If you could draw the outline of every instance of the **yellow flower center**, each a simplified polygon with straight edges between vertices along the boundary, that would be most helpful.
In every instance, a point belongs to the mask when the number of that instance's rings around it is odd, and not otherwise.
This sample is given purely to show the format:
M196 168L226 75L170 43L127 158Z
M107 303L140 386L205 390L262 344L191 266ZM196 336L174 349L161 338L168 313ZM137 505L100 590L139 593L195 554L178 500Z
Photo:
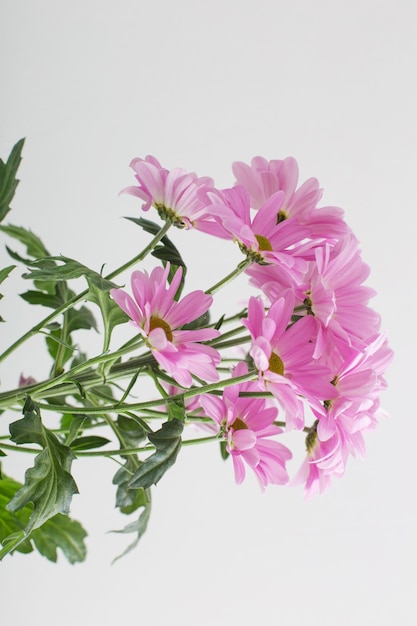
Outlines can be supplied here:
M259 246L259 251L272 251L273 249L271 244L269 240L265 237L261 235L256 234L255 237L258 242Z
M173 336L171 328L167 322L160 318L156 316L152 316L150 320L150 324L149 331L150 332L156 328L162 328L165 333L166 337L168 341L172 342L173 338Z
M276 353L272 352L271 356L269 360L269 370L272 372L283 376L284 374L284 364L282 360Z

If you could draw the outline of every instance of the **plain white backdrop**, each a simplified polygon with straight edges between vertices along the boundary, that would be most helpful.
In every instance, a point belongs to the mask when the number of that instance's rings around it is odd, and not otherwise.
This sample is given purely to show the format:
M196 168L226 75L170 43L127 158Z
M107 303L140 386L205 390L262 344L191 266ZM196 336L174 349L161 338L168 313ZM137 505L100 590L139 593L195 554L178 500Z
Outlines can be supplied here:
M363 258L373 268L369 282L379 292L372 304L380 313L396 357L387 375L389 387L382 400L390 416L367 438L367 461L351 460L346 475L323 496L305 503L301 489L271 488L263 496L252 478L236 488L231 464L221 462L217 447L184 448L177 463L156 488L150 527L135 551L113 565L109 564L131 538L105 533L128 522L114 510L113 463L79 460L72 466L81 494L73 498L72 515L89 530L87 562L71 567L62 556L55 565L36 555L7 557L1 565L2 624L41 623L51 625L136 623L216 626L252 623L323 626L386 626L412 623L417 616L416 588L416 436L415 332L416 129L416 4L411 0L287 1L111 0L2 0L0 22L1 67L0 154L4 160L17 139L27 137L20 173L21 182L8 221L40 234L51 253L71 256L99 271L104 262L110 271L135 254L146 242L141 231L120 217L139 214L139 206L132 197L118 197L118 190L134 182L128 165L132 157L153 154L167 167L180 166L214 178L220 187L232 185L231 163L260 154L268 159L295 156L300 163L301 179L316 175L325 189L323 203L342 206L361 243ZM233 268L240 257L239 251L196 233L175 233L175 239L190 266L188 290L208 287ZM0 328L2 348L44 316L45 310L25 304L17 295L27 288L17 271L2 286L2 315L9 321ZM0 374L2 390L15 386L21 372L42 379L50 367L39 338L16 353ZM241 281L216 300L217 312L234 305L245 289ZM21 478L28 459L13 455L3 461L4 472ZM1 245L1 268L11 262ZM296 437L289 444L299 446L302 457L303 442Z

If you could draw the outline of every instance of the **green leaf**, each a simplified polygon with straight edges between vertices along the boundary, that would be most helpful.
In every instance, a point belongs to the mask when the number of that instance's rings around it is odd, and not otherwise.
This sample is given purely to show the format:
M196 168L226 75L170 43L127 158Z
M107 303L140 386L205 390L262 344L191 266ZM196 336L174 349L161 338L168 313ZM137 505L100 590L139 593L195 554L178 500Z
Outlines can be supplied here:
M178 250L168 237L165 235L161 240L160 244L155 247L151 254L162 261L165 267L168 260L171 264L168 280L170 284L178 267L182 267L183 269L182 279L174 299L179 300L183 288L187 269L186 265L181 256ZM136 224L149 233L155 235L159 232L160 226L149 220L142 218L137 218L127 217L127 219Z
M21 154L25 140L22 139L16 143L12 150L6 163L0 158L0 223L10 210L10 204L14 196L19 180L15 177L21 160Z
M9 225L0 226L0 230L21 243L26 247L27 254L35 259L42 257L48 257L49 253L39 237L31 231L27 229L9 224ZM18 260L24 261L26 264L27 260L18 256Z
M142 488L133 489L129 487L129 482L137 467L139 462L136 457L128 456L126 459L125 465L120 467L113 479L113 484L117 485L116 498L116 507L120 508L121 512L125 514L130 514L139 508L145 506L148 501L146 494L146 490Z
M147 433L148 431L143 428L140 424L133 419L124 415L119 414L117 420L117 425L124 443L125 447L137 447L139 443L146 439Z
M92 328L97 331L97 324L94 316L92 312L85 306L83 306L78 309L73 308L67 311L67 332L70 333L75 330L84 329L88 330Z
M101 447L105 445L111 441L105 437L97 436L84 436L75 439L71 444L71 449L76 451L83 450L87 450L96 448Z
M10 265L0 270L0 284L7 278L10 273L16 266L14 265ZM1 322L5 321L4 320L0 315L0 322ZM0 292L0 300L1 298L2 300L3 296Z
M145 532L146 531L151 511L151 498L150 491L149 489L145 491L147 502L143 506L143 510L138 519L130 523L120 530L113 530L114 533L126 534L135 533L137 534L135 541L128 546L124 552L113 560L113 563L124 556L129 552L136 547L139 541Z
M87 298L99 306L102 316L104 327L104 333L103 352L107 351L109 347L112 332L115 326L121 324L126 323L129 319L126 313L117 305L115 301L111 299L108 289L103 289L96 283L91 282L87 276L89 284L89 292Z
M86 548L84 542L86 534L80 523L62 514L57 514L31 533L31 535L16 545L14 549L23 553L28 553L33 551L32 541L40 554L53 562L57 562L57 548L60 548L70 563L80 562L84 560L86 555ZM25 537L25 530L33 509L32 505L27 505L15 513L10 512L6 507L7 503L22 487L20 483L6 476L0 483L0 541L5 547L0 553L0 559L8 553L15 542L21 536Z
M174 464L181 446L181 436L183 429L183 424L179 419L174 419L163 424L160 430L148 435L149 441L155 445L156 452L146 459L133 476L129 484L130 488L137 488L141 487L145 489L158 482L168 469Z
M47 521L39 528L33 531L31 537L38 551L49 560L53 562L57 562L57 548L60 548L67 559L72 564L85 560L87 550L84 541L87 533L79 522L59 513Z
M98 288L109 290L118 286L117 285L103 278L100 274L75 260L64 256L46 256L27 263L32 270L28 273L23 275L24 278L29 279L45 281L65 281L79 278L82 276L87 277L90 283L100 287ZM61 263L59 266L55 263Z
M43 426L38 408L28 395L23 411L24 418L12 423L9 428L12 441L18 444L27 443L35 443L41 445L43 450L36 456L34 466L26 471L25 478L25 483L14 496L7 506L8 510L14 513L24 507L31 501L34 505L32 514L25 529L25 534L28 535L46 521L58 513L68 514L72 496L79 491L76 484L70 473L71 464L74 456L70 448L62 444L53 433Z
M61 361L62 365L68 361L74 353L75 347L72 346L72 340L70 336L67 337L67 341L63 342L61 339L61 328L56 330L51 330L49 334L46 338L46 342L49 354L55 360L60 349L59 346L63 346L65 349L63 354L61 357Z
M40 305L48 307L55 309L59 308L62 304L62 299L57 293L53 294L47 293L43 291L31 290L19 295L21 298L30 304L36 305Z

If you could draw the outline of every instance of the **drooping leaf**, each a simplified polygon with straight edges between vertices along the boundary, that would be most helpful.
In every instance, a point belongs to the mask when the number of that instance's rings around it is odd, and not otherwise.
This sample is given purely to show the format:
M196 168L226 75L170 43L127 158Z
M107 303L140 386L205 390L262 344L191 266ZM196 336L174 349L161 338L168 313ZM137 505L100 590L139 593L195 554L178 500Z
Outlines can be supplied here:
M111 299L108 289L103 289L98 285L98 281L94 283L87 278L89 285L89 292L87 298L99 306L102 316L104 327L104 331L103 352L107 351L109 347L112 332L115 326L126 322L130 319L125 312L117 305L115 301Z
M111 532L122 534L127 534L136 533L137 535L136 539L125 549L123 553L114 559L113 563L120 559L136 547L139 541L145 532L146 531L151 511L151 496L150 491L148 488L145 492L146 502L143 506L143 508L137 520L128 524L122 530L115 530Z
M16 143L11 152L6 163L0 158L0 223L10 210L10 204L14 196L19 181L16 177L17 172L21 159L21 154L25 140L22 139Z
M113 484L117 485L116 498L116 507L118 507L122 513L129 515L137 509L146 505L148 501L146 494L146 490L142 488L129 488L129 482L138 466L139 462L136 457L130 455L126 458L125 465L120 467L113 478Z
M86 555L86 548L84 542L87 533L78 522L65 515L57 514L31 533L31 534L13 548L20 552L28 553L33 551L33 542L41 555L54 562L57 562L57 548L60 548L70 563L80 562L84 560ZM16 540L21 535L25 536L25 529L34 508L30 505L26 505L19 510L13 513L6 509L7 502L23 487L20 483L6 476L0 483L0 542L5 546L0 552L0 559L8 553Z
M165 422L159 430L151 434L148 434L148 439L156 447L156 452L146 459L136 472L130 481L129 485L132 489L141 487L145 489L158 482L165 473L175 462L181 446L181 436L183 429L183 423L176 418L171 421Z
M29 503L33 503L33 511L25 530L26 536L49 519L58 513L68 514L72 496L78 492L78 488L70 472L72 461L74 457L73 453L69 447L62 444L52 432L43 426L39 410L36 404L28 396L23 409L24 418L12 423L9 428L12 441L18 444L27 443L36 443L44 449L35 457L34 466L26 471L24 484L17 492L7 506L8 511L14 513Z

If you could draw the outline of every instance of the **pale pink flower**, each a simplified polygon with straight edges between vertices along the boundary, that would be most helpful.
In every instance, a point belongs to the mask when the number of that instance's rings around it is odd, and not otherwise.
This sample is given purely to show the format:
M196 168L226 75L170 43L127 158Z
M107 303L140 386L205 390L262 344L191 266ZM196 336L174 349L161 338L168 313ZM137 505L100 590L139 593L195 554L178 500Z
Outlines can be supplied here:
M249 301L247 319L242 319L242 323L247 327L252 336L252 345L250 353L260 373L260 382L274 395L285 410L288 429L302 429L304 425L304 414L303 399L314 402L322 401L333 398L338 394L331 384L331 371L313 359L315 323L311 316L304 317L290 326L293 309L294 300L290 293L286 297L276 300L266 313L263 303L259 298L251 297Z
M360 348L365 340L377 332L380 322L379 315L368 306L368 302L375 293L373 289L363 285L369 274L369 267L362 261L356 239L348 236L333 248L328 245L315 250L315 263L312 263L304 281L298 288L298 297L307 304L317 324L317 341L315 355L316 359L326 351L331 355L335 345L342 343Z
M183 326L198 318L208 310L212 303L212 297L199 290L192 292L177 302L174 298L181 281L182 268L178 268L170 284L167 288L167 279L171 265L168 262L166 268L156 267L149 276L145 270L132 272L131 283L133 298L122 289L114 289L110 292L112 297L131 319L133 324L144 338L157 362L183 387L191 387L193 374L209 382L216 382L219 377L216 366L220 361L220 355L215 349L202 343L217 337L220 333L216 329L204 328L193 330L180 330Z
M245 186L249 193L252 207L259 210L270 197L280 191L284 194L281 206L277 216L279 222L294 216L301 225L308 225L315 237L321 237L327 240L343 237L349 230L343 219L343 210L336 207L323 207L318 209L317 204L323 195L316 178L310 178L297 188L299 175L298 163L292 156L282 160L267 161L264 157L257 156L252 159L250 166L241 162L235 162L232 167L238 184Z
M161 219L172 222L175 226L188 229L194 228L215 234L218 229L217 223L213 219L205 207L204 195L202 192L213 187L213 180L208 177L198 178L195 173L190 173L181 168L175 168L171 170L162 167L156 158L148 155L145 159L137 158L133 159L130 165L134 172L139 185L126 187L121 193L128 193L143 200L142 210L147 211L152 204L157 210Z
M212 395L206 394L200 397L200 402L207 416L211 417L217 425L220 433L227 443L226 448L232 458L233 462L236 483L241 484L245 477L245 463L253 470L262 488L270 484L285 484L289 481L285 465L288 460L292 458L292 454L286 446L269 438L282 433L282 429L273 424L278 412L276 408L268 406L265 399L253 397L242 397L238 394L243 391L254 391L254 384L249 382L228 387L224 390L222 398ZM239 363L234 372L234 376L244 375L248 371L245 363Z

